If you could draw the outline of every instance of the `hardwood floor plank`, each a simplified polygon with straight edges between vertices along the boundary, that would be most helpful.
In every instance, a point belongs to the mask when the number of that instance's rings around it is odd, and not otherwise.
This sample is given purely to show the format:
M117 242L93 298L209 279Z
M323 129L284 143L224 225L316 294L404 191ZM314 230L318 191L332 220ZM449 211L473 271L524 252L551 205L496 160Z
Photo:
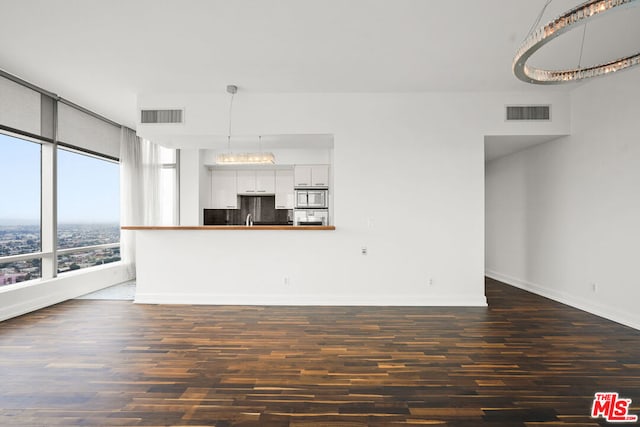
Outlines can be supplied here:
M350 307L184 306L135 305L125 301L74 300L0 323L0 425L21 426L285 426L346 426L433 425L472 426L604 426L606 421L589 417L595 391L615 391L632 400L631 413L640 415L640 332L505 285L487 279L488 308L431 307Z

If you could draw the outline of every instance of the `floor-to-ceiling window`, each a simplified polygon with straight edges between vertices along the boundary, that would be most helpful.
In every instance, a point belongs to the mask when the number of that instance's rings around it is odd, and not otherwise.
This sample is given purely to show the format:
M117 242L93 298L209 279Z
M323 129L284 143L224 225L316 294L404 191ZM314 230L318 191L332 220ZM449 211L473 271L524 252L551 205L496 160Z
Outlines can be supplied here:
M120 261L120 144L122 128L119 124L0 70L0 193L0 286L8 286L36 279L50 279L74 271ZM157 217L158 225L178 224L178 151L159 147L159 156L152 161L160 163L160 174L153 183L142 183L150 188L159 187L159 207L153 206L153 218Z
M72 270L96 266L120 260L119 157L121 126L101 116L43 89L30 84L0 70L0 286L6 287L37 279L48 280Z
M41 257L37 255L41 250L41 145L35 142L0 133L0 174L3 185L0 194L0 286L13 284L41 277Z

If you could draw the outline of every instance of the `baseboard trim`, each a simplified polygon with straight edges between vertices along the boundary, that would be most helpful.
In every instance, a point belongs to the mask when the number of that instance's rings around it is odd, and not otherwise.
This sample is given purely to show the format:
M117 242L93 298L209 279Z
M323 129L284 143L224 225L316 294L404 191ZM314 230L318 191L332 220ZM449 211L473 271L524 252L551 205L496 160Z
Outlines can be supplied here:
M487 307L487 302L484 296L476 298L471 297L431 296L409 296L387 295L365 296L289 295L229 295L181 293L150 293L136 292L135 303L146 304L177 304L200 305L290 305L313 306L441 306L472 307Z
M567 305L589 313L635 329L640 331L640 318L632 313L626 312L621 312L619 308L611 307L596 303L567 293L554 290L540 285L494 271L486 268L485 275L490 278L518 288L522 289Z

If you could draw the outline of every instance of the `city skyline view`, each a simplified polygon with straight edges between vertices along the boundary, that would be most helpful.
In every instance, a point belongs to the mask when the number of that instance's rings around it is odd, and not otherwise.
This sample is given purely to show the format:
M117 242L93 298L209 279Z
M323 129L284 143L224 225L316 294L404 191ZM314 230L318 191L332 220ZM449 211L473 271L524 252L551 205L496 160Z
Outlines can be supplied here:
M120 246L95 248L97 245L118 244L120 240L119 163L64 149L57 148L57 250L74 249L70 252L57 253L57 272L61 273L113 262L120 260ZM41 180L42 146L38 143L0 133L0 159L8 185L4 186L0 207L0 286L10 285L42 277L42 262L40 256L3 262L1 257L12 257L42 252L42 240L41 215L52 215L41 211L42 184ZM95 249L85 249L91 246Z
M119 243L120 237L120 231L119 224L112 223L108 224L58 224L58 249L82 248L90 246ZM40 225L20 225L10 226L0 225L0 257L36 253L41 250ZM112 262L120 261L120 247L108 247L107 248L83 249L58 255L58 273L62 273ZM32 259L0 263L0 286L8 285L34 279L41 278L41 266L40 257Z

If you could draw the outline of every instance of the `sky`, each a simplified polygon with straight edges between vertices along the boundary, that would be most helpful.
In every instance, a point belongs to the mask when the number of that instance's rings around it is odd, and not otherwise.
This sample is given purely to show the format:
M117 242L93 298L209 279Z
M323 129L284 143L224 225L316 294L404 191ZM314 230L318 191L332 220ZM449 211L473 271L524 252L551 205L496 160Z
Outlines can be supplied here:
M58 223L92 223L119 222L119 164L59 149L58 154ZM40 223L40 144L35 143L0 134L0 177L2 183L0 193L0 225L23 225Z

